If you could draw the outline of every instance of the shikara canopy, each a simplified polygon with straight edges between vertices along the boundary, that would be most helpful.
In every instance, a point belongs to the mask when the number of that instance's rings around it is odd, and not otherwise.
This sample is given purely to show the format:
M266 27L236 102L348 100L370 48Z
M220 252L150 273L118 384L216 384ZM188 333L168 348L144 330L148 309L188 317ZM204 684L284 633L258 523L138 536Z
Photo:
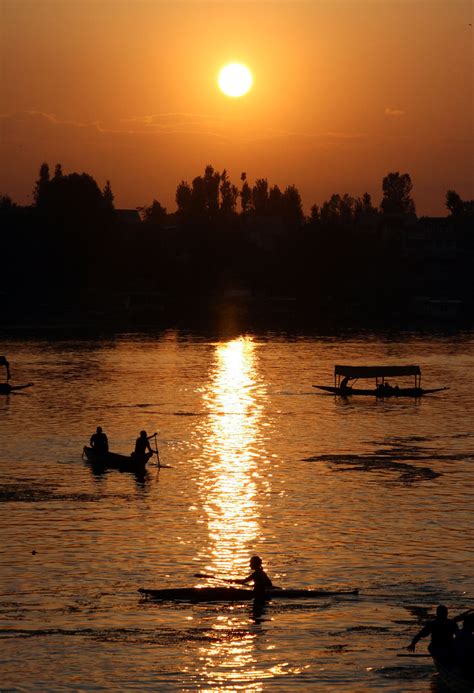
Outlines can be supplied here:
M375 378L380 377L413 376L421 375L421 371L420 367L415 365L395 366L385 366L381 365L377 366L355 366L335 365L335 375L339 375L351 378Z

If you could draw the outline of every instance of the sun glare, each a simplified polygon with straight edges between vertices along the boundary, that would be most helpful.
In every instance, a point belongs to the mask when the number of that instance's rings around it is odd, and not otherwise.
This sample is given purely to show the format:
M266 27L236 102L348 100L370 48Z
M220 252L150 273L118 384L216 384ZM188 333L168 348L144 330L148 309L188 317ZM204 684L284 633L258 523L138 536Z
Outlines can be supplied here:
M253 82L253 78L251 72L245 65L238 63L232 63L225 66L220 70L218 78L218 83L221 90L224 94L230 97L238 97L242 96L248 92L252 86Z

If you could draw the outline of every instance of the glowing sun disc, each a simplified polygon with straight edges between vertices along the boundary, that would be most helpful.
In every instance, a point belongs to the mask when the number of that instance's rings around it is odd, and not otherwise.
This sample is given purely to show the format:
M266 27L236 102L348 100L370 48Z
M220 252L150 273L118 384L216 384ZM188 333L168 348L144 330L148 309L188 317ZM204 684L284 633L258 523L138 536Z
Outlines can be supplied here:
M222 92L228 96L233 97L240 97L247 93L252 86L253 80L251 72L245 65L238 63L232 63L223 67L219 72L218 81L219 86Z

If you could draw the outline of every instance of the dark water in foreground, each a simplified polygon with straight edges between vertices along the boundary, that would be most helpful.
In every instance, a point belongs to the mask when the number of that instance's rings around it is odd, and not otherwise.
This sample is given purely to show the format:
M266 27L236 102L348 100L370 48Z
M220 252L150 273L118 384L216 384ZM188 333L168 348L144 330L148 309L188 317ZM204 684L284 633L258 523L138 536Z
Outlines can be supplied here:
M474 606L472 546L474 437L472 426L474 334L389 339L369 334L344 338L252 336L216 342L170 331L156 336L132 334L101 340L13 340L0 342L0 353L8 354L15 382L35 381L35 386L23 394L0 397L0 586L1 690L28 691L329 691L354 692L443 691L429 659L397 658L428 613L441 601L455 612ZM192 574L199 571L245 576L249 555L259 552L276 583L290 587L359 587L361 596L269 604L263 614L253 613L251 605L151 603L140 600L136 588L199 584ZM419 400L339 399L316 392L312 383L331 384L334 363L419 363L425 386L450 385L449 391ZM99 423L105 428L114 450L129 452L139 429L159 430L161 459L173 469L150 467L144 477L112 470L100 474L81 458L82 447Z

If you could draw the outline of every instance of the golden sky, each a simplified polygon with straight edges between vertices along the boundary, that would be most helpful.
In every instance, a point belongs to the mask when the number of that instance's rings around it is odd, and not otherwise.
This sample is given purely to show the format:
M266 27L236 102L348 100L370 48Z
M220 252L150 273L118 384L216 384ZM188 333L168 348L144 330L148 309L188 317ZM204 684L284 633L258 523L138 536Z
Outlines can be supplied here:
M382 178L390 171L410 172L418 214L444 214L444 192L452 187L464 198L474 197L473 144L473 45L471 0L214 0L0 0L1 24L0 191L20 203L28 203L41 162L62 163L65 173L86 171L95 177L101 187L110 179L117 207L135 207L150 203L154 197L173 212L176 184L201 174L208 162L219 170L226 168L235 184L244 170L251 183L261 176L283 188L294 183L301 192L306 210L337 192L360 195L367 190L379 204ZM244 62L253 72L254 86L248 94L235 100L226 96L217 88L217 73L224 64L235 61Z

